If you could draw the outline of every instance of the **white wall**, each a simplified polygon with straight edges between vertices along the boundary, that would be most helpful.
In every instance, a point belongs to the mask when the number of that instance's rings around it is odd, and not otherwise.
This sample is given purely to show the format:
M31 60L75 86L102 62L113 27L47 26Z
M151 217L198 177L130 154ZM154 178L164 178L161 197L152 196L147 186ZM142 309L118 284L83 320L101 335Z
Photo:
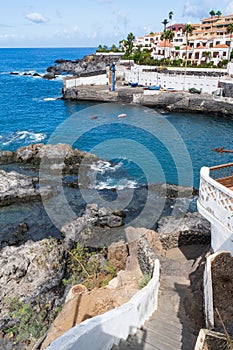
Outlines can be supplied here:
M161 85L161 87L172 88L179 90L187 90L190 88L202 89L202 92L211 93L217 89L218 83L219 78L215 77L200 76L200 77L192 75L192 76L188 75L170 74L166 74L154 72L144 72L134 69L136 70L126 71L125 74L125 80L128 82L133 83L137 82L141 85L145 86L156 85Z
M47 349L48 350L108 350L112 348L113 344L118 344L121 339L127 339L129 334L134 334L139 327L148 319L157 308L158 302L159 277L160 273L160 265L159 260L155 260L153 277L146 287L145 287L133 296L127 303L102 315L89 319L74 327L53 342Z
M213 328L214 326L214 319L213 300L212 280L211 270L211 266L212 256L211 254L208 258L207 256L206 263L204 273L203 283L204 291L204 305L205 315L206 327L209 328ZM216 255L215 253L214 256Z
M82 85L105 85L108 83L108 79L107 74L103 74L99 75L86 77L72 78L64 78L64 80L63 82L66 89Z

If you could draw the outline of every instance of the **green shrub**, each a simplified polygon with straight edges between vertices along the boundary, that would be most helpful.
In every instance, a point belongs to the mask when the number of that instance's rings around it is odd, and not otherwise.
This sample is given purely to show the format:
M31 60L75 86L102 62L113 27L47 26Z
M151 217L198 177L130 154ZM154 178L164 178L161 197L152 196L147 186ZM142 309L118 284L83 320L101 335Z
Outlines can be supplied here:
M143 288L148 284L152 277L151 274L146 274L140 279L139 284L139 288L141 289Z
M71 284L82 283L90 290L96 287L101 287L107 284L115 275L115 268L111 265L110 265L106 259L106 252L104 249L99 252L91 252L88 248L84 247L79 243L77 243L76 247L70 251L67 251L69 255L68 268L70 272L70 276L68 280L62 280L65 285Z

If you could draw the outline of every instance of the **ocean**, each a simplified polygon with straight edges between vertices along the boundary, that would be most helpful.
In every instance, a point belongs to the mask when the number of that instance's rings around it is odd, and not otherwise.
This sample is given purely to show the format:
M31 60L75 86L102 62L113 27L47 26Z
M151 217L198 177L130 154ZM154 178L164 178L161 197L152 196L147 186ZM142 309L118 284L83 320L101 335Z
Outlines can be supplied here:
M197 188L199 184L199 173L201 167L215 165L232 161L232 154L222 155L214 152L212 148L223 147L233 150L233 121L211 115L193 114L164 113L141 107L121 104L97 104L89 102L71 102L61 100L62 76L52 81L45 80L39 77L23 76L24 72L32 72L45 73L47 67L54 64L55 59L74 59L81 58L85 55L95 52L94 48L32 48L28 49L0 49L0 149L7 150L14 150L19 147L39 142L48 143L65 142L83 150L89 151L111 162L102 163L97 171L97 185L100 189L118 187L116 188L133 187L149 183L159 183L164 182L187 186L192 185ZM122 113L126 114L127 118L121 119L117 117ZM20 75L11 75L10 72L18 72Z

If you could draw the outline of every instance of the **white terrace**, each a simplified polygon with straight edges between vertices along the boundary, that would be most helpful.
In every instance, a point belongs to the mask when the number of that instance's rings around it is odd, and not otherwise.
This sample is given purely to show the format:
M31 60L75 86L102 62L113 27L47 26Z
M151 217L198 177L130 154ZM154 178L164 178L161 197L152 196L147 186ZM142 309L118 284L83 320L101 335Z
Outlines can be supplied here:
M209 168L205 167L201 169L199 194L198 205L198 210L211 224L211 245L214 252L223 250L230 251L233 255L233 163L226 164Z

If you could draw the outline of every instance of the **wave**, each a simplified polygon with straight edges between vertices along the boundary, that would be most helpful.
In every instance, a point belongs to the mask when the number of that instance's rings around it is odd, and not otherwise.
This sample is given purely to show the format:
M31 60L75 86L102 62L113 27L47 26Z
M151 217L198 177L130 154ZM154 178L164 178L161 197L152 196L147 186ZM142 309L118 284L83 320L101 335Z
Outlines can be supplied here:
M29 131L18 131L18 132L7 134L9 135L2 135L0 136L1 142L3 146L9 145L15 142L16 143L22 143L23 140L25 145L25 143L36 143L41 141L45 139L47 135L44 133L36 133Z
M49 98L44 98L43 101L54 101L58 99L56 98L51 98L47 97Z
M104 174L106 172L114 172L123 166L121 160L120 162L115 164L111 163L108 161L99 160L99 161L91 165L91 170L101 174Z
M122 179L118 181L117 181L113 178L109 178L105 181L101 181L96 184L95 183L94 189L99 190L111 190L113 189L118 190L122 190L127 188L130 189L134 189L139 187L139 184L135 181L134 180Z

